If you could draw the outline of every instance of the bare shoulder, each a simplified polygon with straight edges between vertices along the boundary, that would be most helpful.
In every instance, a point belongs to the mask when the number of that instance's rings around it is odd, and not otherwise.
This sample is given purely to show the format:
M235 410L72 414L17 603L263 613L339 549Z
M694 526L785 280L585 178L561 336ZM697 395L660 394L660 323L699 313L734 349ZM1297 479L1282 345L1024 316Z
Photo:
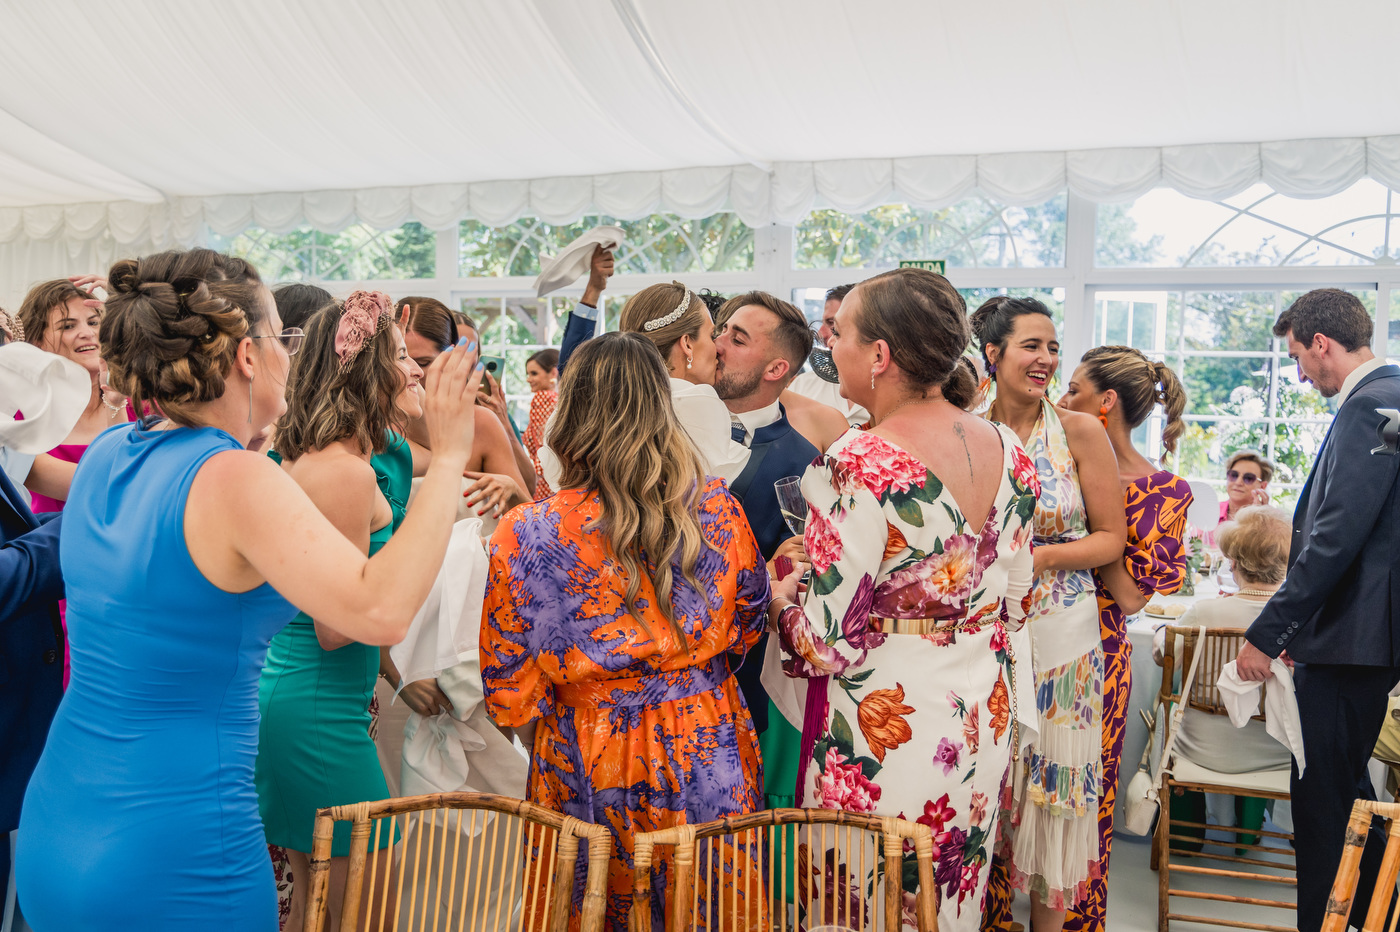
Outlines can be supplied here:
M487 408L479 404L474 409L475 429L479 432L484 430L504 437L504 428L495 414Z
M1072 434L1082 436L1094 431L1104 434L1104 427L1095 416L1088 414L1055 406L1055 412L1068 436Z
M1102 422L1092 415L1056 407L1056 413L1060 420L1072 452L1076 452L1076 459L1080 455L1078 451L1100 452L1113 450Z
M308 452L288 465L288 475L314 498L317 492L334 491L340 494L351 493L372 492L377 483L373 467L369 462L337 447Z

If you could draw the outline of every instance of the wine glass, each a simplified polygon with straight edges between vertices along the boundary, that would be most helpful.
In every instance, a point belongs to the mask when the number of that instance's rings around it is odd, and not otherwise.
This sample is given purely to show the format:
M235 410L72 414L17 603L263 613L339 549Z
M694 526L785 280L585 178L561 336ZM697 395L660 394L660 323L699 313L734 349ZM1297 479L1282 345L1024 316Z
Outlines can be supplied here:
M804 535L808 506L800 489L801 477L789 476L775 481L775 488L781 513L792 534L800 537Z

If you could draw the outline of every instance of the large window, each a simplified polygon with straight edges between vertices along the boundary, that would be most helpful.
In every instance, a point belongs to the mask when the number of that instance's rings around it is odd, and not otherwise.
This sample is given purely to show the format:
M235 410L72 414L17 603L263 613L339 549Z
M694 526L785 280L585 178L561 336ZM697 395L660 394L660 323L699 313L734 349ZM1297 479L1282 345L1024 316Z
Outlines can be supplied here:
M604 216L591 216L569 225L551 225L529 217L505 227L492 228L475 221L464 221L460 228L460 273L464 276L534 276L540 272L542 255L556 256L562 247L596 225L607 224L621 226L627 239L614 256L618 274L720 272L749 270L753 267L753 231L730 212L699 219L687 219L664 213L633 221L620 221Z
M1247 447L1261 452L1278 466L1272 485L1275 501L1291 504L1312 463L1335 407L1309 386L1300 383L1283 341L1272 336L1272 326L1279 313L1299 295L1292 291L1211 291L1097 293L1095 307L1095 344L1129 344L1166 363L1178 374L1187 392L1186 430L1179 441L1173 468L1186 476L1204 480L1223 491L1225 462L1232 453ZM1162 455L1163 413L1159 410L1138 430L1135 441L1153 457ZM1358 296L1373 309L1375 292L1359 291Z
M1010 207L977 195L941 210L889 204L857 215L817 209L795 227L748 228L731 212L693 220L663 213L627 222L599 215L561 226L528 217L500 228L469 221L438 231L411 222L388 232L355 225L334 235L305 229L275 235L255 228L211 244L250 257L269 281L320 281L337 296L361 286L435 297L469 314L480 327L485 351L507 357L505 388L521 417L527 400L523 361L537 348L558 344L565 319L584 282L540 300L532 288L543 259L598 222L622 225L628 241L616 254L617 274L602 302L602 328L613 329L627 296L655 282L676 279L726 295L755 288L790 296L816 323L828 288L868 277L907 260L942 259L971 310L995 293L1035 297L1049 306L1061 331L1066 369L1091 345L1130 344L1173 366L1188 392L1187 430L1168 468L1222 487L1224 461L1237 449L1254 446L1279 465L1276 500L1288 505L1305 476L1332 415L1330 404L1296 378L1296 369L1270 331L1276 317L1299 293L1319 286L1345 287L1358 295L1377 319L1376 351L1400 362L1400 316L1390 313L1400 298L1400 198L1376 182L1364 180L1335 196L1310 200L1285 197L1261 185L1219 202L1198 200L1161 188L1129 204L1098 205L1064 194L1030 207ZM1136 437L1145 453L1160 456L1161 412Z
M1215 202L1191 198L1170 189L1157 189L1143 196L1126 210L1099 212L1096 263L1102 266L1165 266L1188 267L1353 265L1378 264L1393 265L1400 257L1400 197L1379 183L1365 178L1342 193L1321 199L1290 198L1260 183L1235 196ZM1125 236L1139 248L1126 251L1114 247Z
M794 230L794 266L798 269L865 269L896 266L900 260L944 259L950 267L993 267L997 268L1063 266L1065 253L1066 197L1062 195L1036 207L1012 208L978 196L943 209L923 209L902 205L887 205L855 216L834 210L815 210Z
M381 280L430 279L436 275L435 257L436 235L415 221L394 230L378 231L360 223L334 234L303 228L284 234L273 234L259 228L250 228L232 238L211 237L211 247L243 256L255 265L264 279L269 282L308 281L338 282Z

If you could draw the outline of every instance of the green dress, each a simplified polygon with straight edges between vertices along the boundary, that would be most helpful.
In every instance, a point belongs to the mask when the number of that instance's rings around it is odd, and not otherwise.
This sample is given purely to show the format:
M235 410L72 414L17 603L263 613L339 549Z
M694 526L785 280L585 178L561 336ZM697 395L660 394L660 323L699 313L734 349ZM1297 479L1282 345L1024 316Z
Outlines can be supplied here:
M310 854L317 808L388 798L389 792L369 730L369 707L380 665L379 647L353 643L329 652L320 647L311 617L301 612L271 642L259 684L260 730L255 780L267 843ZM412 455L403 439L393 434L388 450L371 458L379 488L391 506L392 522L370 535L369 555L373 556L403 520L412 472ZM331 856L349 855L350 822L336 823ZM398 837L386 832L381 835L379 848L389 847Z

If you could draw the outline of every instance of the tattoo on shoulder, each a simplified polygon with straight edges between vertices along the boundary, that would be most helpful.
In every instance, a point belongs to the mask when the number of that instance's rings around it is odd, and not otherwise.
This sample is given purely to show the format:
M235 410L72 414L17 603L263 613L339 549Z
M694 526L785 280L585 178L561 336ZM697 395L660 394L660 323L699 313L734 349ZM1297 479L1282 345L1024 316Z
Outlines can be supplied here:
M961 441L964 447L970 477L974 477L974 473L972 460L966 438L965 431L961 423L955 422L953 426L954 431Z

